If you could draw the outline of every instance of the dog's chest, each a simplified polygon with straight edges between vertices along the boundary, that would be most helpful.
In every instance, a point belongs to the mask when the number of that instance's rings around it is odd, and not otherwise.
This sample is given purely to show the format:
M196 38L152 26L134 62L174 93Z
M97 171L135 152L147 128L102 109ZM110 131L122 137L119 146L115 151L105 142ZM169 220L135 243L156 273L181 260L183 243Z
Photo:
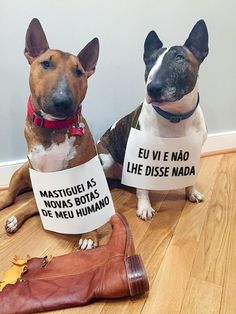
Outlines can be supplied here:
M157 114L154 109L150 106L143 106L139 119L140 129L147 132L151 133L156 136L170 138L181 137L189 135L195 132L203 131L203 136L206 132L206 129L204 120L200 106L196 111L193 116L189 118L178 123L172 123Z
M76 154L75 137L70 137L66 136L64 142L58 144L54 142L48 147L46 148L41 144L36 145L29 151L28 157L33 168L34 169L41 172L53 172L62 170L67 168L69 161L73 159Z

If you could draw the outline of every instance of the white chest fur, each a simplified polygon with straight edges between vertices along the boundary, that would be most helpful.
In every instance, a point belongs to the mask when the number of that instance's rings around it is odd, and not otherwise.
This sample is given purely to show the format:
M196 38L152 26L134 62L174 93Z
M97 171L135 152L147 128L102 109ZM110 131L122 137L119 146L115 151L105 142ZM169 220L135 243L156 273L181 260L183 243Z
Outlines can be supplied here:
M189 135L195 132L202 131L203 137L203 144L206 139L207 133L204 119L202 111L199 105L191 117L178 123L172 123L158 114L153 107L152 104L148 104L145 99L140 115L139 119L140 129L143 131L149 132L156 136L172 138L177 137L181 137ZM177 104L172 103L165 105L165 110L174 113L174 114L179 113L188 112L195 106L197 97L197 87L192 92L184 97L182 101ZM188 105L188 100L190 101Z
M74 145L75 137L68 138L66 134L65 141L59 144L52 142L51 146L45 149L41 144L37 145L30 151L28 156L32 166L35 170L43 172L52 172L59 171L64 169L68 167L68 162L75 157L76 153L76 148Z

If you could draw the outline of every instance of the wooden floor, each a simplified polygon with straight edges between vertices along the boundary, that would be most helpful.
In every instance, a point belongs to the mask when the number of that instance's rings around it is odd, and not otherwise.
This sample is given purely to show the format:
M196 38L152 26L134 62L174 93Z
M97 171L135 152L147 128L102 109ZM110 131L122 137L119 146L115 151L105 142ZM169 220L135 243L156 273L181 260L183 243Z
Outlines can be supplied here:
M105 302L99 301L83 307L54 312L51 313L74 313L91 314L106 313L119 314L124 313L187 314L191 313L208 314L213 313L236 314L236 153L203 158L197 183L198 189L205 194L205 202L198 204L186 203L183 191L164 193L156 193L152 195L154 207L158 212L151 221L145 222L138 219L135 215L135 196L133 191L116 188L112 192L116 208L125 214L130 224L134 239L137 252L141 254L146 268L150 283L150 293L139 298ZM11 208L4 210L0 213L0 274L9 267L11 258L15 255L25 257L28 253L32 256L57 255L64 254L76 248L76 237L59 235L42 230L39 217L33 217L13 236L5 235L4 226L6 218L14 212L16 205ZM20 197L19 206L27 206L26 202L30 202L32 195L28 194ZM107 241L104 236L102 242Z

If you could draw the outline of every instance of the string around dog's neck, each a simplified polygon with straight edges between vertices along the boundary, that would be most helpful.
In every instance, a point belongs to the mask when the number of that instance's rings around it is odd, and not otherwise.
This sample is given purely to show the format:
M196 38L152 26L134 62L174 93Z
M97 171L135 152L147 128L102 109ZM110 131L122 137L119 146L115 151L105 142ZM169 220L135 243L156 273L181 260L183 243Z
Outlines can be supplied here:
M153 106L153 107L157 113L167 120L172 123L178 123L191 117L197 108L199 104L200 98L198 93L197 103L196 104L194 108L190 111L186 113L180 114L175 114L165 111L159 107L155 106Z
M81 105L79 108L75 116L69 118L64 120L57 120L53 121L45 119L42 115L35 111L32 105L31 98L29 95L27 106L27 114L30 119L32 123L41 128L52 129L67 129L69 130L69 134L73 136L82 136L84 133L84 124L79 122L80 118L81 110Z

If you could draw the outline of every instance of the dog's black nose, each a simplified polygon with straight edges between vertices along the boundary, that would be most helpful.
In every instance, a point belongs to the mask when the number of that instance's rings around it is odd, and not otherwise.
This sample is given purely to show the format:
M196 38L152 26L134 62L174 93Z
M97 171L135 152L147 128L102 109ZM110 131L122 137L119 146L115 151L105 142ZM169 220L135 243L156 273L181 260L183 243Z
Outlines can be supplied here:
M58 94L60 95L55 95L53 98L53 103L56 110L61 112L65 112L70 111L73 103L71 97L63 94L63 95Z
M156 80L152 81L147 85L147 92L150 97L154 99L159 99L161 97L162 93L162 85L160 81Z

